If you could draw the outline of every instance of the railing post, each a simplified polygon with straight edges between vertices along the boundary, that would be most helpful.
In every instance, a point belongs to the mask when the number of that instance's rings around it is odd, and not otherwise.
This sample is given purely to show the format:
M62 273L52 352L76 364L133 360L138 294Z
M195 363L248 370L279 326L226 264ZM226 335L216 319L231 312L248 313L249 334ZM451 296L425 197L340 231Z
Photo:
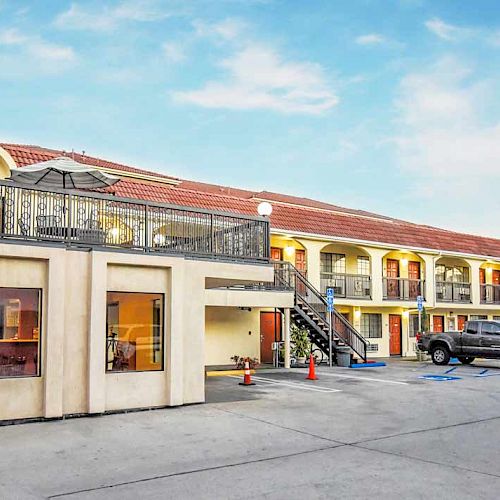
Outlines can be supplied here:
M67 217L66 219L66 213L63 214L66 220L66 238L69 247L71 244L71 232L72 222L71 224L72 218L72 198L71 194L63 194L63 210L65 213L67 209ZM67 208L66 207L66 195L67 197Z
M147 252L150 250L149 241L149 205L146 203L144 206L144 251Z

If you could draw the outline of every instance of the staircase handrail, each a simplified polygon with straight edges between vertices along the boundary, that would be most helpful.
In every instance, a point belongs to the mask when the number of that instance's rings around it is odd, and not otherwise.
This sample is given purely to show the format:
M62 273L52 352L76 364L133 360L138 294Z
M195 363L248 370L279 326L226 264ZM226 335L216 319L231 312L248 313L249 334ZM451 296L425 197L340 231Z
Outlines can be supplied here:
M284 277L275 272L275 275L282 284L293 289L296 295L305 302L310 309L315 313L329 326L330 320L326 312L328 305L325 298L303 274L292 264L286 261L274 261L275 269L281 270L286 269L289 277L293 276L295 280L289 279L287 283ZM348 344L365 362L368 356L366 356L368 341L358 333L354 327L340 314L334 308L333 312L334 322L340 322L348 333L353 338L348 338L340 333L339 329L332 324L332 333ZM306 289L325 307L325 312L322 312L312 305L310 300L299 291L296 282L297 278L301 282Z

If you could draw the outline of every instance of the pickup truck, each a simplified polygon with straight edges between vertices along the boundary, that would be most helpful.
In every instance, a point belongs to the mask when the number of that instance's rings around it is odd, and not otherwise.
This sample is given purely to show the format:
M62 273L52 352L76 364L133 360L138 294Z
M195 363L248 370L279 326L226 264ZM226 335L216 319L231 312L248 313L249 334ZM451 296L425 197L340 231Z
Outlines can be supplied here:
M420 350L428 352L431 356L433 363L439 365L447 365L451 357L456 357L462 364L469 364L473 362L475 357L488 358L500 358L500 321L476 320L478 321L469 321L465 323L463 332L453 331L438 333L421 333L417 334L417 345Z

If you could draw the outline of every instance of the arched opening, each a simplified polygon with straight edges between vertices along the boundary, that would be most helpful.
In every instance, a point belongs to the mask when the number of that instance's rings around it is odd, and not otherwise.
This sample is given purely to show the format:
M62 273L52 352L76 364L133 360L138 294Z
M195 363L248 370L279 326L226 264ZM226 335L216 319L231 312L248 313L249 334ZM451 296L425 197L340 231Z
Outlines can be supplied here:
M486 304L500 304L500 264L488 262L481 265L479 270L480 292L480 302Z
M14 161L8 152L4 149L0 147L0 180L10 177L11 170L15 169L16 165Z
M436 261L435 274L436 301L441 302L464 303L471 303L471 298L470 267L464 259L456 258L442 257Z
M371 266L370 255L362 248L355 245L332 243L323 247L320 252L320 268L321 292L326 294L326 289L330 287L334 289L334 295L339 298L371 299Z
M395 300L416 301L419 295L425 297L425 264L422 258L413 252L395 251L390 251L383 258L383 296L384 300Z
M286 261L292 264L305 276L307 276L307 255L305 247L299 242L293 238L277 235L271 235L271 259L277 261Z

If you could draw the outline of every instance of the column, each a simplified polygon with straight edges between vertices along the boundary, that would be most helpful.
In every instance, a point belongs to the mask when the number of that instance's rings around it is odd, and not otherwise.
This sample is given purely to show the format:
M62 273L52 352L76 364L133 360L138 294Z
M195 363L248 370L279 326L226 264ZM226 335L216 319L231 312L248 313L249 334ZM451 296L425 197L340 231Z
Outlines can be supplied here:
M284 324L283 328L284 336L284 367L288 369L290 368L290 313L290 309L286 308L284 311Z

